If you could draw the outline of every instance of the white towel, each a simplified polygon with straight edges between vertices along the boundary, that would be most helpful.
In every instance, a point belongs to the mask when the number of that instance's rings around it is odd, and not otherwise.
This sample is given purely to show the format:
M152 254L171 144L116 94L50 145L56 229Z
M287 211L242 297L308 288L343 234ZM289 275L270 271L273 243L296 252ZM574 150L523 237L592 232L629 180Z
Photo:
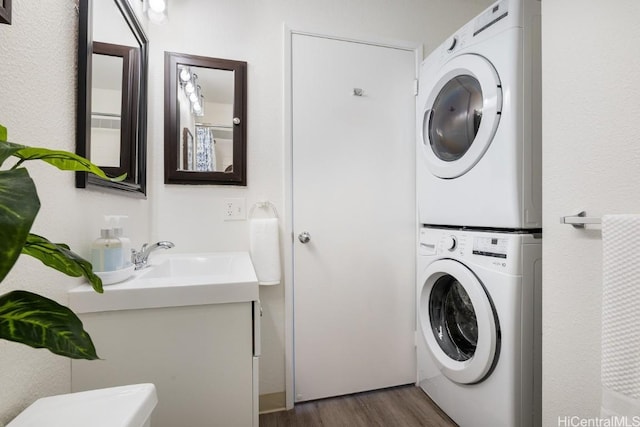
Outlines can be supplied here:
M602 360L601 364L602 404L601 413L602 417L629 417L640 416L640 215L604 215L602 221L603 269L602 330Z
M254 219L250 219L250 252L258 280L260 285L276 285L280 283L281 278L278 220L277 218L258 218Z

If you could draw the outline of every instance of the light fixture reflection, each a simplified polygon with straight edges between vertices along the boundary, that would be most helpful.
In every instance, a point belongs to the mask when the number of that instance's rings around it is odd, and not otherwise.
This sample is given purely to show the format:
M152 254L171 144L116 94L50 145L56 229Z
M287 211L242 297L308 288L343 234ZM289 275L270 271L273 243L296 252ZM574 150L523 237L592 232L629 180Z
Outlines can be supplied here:
M163 13L166 9L166 1L164 0L149 0L149 9L156 13Z
M199 101L200 109L200 116L204 116L205 111L204 108L205 108L204 95L202 94L200 94L200 103Z
M197 80L198 78L197 74L193 73L191 75L191 79L186 83L184 89L186 93L188 96L194 92L196 88L197 84Z
M191 72L190 68L185 66L179 65L178 68L178 84L182 91L183 90L186 97L189 101L191 113L199 117L204 116L204 96L202 93L202 88L198 83L198 78L197 74Z
M191 74L188 69L187 67L182 67L180 73L180 78L181 82L185 83L191 79Z
M150 21L157 24L162 24L168 20L168 9L167 0L143 0L143 11Z
M189 98L192 103L195 103L199 101L198 93L195 92L201 92L201 88L198 84L197 89L197 90L190 93Z

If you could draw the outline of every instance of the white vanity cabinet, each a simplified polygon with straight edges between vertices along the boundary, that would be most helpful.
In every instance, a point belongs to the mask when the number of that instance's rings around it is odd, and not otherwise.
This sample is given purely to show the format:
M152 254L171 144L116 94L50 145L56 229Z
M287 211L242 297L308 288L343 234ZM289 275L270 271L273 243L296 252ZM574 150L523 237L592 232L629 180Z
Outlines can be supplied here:
M234 427L258 426L258 357L260 351L258 285L246 280L239 284L245 291L220 296L215 294L216 287L208 295L203 285L184 286L185 300L173 294L175 306L168 306L157 297L166 289L155 292L151 283L138 283L134 281L106 287L104 295L93 293L88 286L70 291L70 308L77 313L93 340L101 361L72 360L72 392L137 383L154 383L157 389L158 404L151 420L152 427ZM127 309L118 310L113 298L125 298ZM200 303L193 303L193 293L197 294ZM163 288L172 287L164 282ZM149 298L137 298L146 294Z

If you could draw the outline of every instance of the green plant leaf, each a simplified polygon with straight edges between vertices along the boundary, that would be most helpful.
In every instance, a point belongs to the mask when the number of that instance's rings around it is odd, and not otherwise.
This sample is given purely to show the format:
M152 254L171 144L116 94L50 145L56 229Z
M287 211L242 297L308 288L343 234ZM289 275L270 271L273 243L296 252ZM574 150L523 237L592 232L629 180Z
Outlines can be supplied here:
M39 209L40 204L34 183L25 168L0 171L0 282L4 279L15 263L20 254Z
M83 359L94 360L99 358L89 334L85 331L79 318L69 309L52 300L30 292L17 290L0 296L0 338L28 345L35 348L46 348L56 354L76 359Z
M98 276L94 274L91 263L70 250L69 246L63 243L53 243L41 236L30 233L22 250L23 254L29 255L41 261L46 265L72 277L79 277L84 276L91 284L96 292L103 293L102 281Z
M0 141L0 165L2 165L3 164L5 160L14 155L15 155L16 152L20 150L19 148L15 147L8 146L8 145L4 143L6 141Z
M32 160L42 160L56 167L61 170L90 172L102 178L115 182L120 182L126 178L126 174L113 178L108 177L99 167L88 160L71 152L35 147L29 147L5 141L0 142L0 151L1 153L4 145L4 150L19 148L11 154L23 161Z
M0 165L2 165L4 161L20 149L17 147L12 147L7 144L0 144ZM0 142L6 142L8 137L7 127L0 125Z

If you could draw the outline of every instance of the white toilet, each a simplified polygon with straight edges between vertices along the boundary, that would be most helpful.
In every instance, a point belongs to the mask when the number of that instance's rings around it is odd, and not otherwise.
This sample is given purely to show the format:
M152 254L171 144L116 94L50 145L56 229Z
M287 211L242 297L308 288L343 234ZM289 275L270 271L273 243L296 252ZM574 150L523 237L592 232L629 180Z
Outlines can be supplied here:
M150 427L150 416L158 401L155 386L151 384L137 384L125 386L108 388L47 397L37 400L14 419L7 427L102 427Z

